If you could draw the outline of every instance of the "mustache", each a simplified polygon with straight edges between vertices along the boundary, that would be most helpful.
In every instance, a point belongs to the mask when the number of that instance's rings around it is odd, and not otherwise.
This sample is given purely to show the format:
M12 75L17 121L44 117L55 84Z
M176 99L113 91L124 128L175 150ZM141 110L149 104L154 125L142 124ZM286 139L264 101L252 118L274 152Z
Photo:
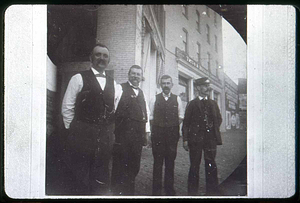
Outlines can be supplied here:
M168 87L164 87L163 90L170 90L170 88Z

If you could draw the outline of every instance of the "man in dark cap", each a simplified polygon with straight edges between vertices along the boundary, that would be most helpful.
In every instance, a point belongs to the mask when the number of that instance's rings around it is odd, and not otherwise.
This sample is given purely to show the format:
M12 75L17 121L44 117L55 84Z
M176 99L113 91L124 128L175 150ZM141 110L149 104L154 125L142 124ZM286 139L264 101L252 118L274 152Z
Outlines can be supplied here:
M194 84L200 95L193 100L190 101L186 108L182 131L183 133L183 146L186 151L189 151L190 159L190 168L188 178L188 195L197 195L199 183L199 168L203 150L204 152L206 183L206 195L219 195L218 186L217 167L215 162L216 152L216 146L222 144L219 128L222 122L222 119L219 108L217 103L209 98L210 90L210 82L208 78L204 77L196 80Z

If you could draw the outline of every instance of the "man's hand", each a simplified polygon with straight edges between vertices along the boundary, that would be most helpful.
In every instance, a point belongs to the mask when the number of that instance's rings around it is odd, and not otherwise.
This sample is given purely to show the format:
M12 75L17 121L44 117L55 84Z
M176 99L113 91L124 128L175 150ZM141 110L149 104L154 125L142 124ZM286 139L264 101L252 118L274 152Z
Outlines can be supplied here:
M189 150L188 143L188 141L184 141L183 143L183 147L187 152Z

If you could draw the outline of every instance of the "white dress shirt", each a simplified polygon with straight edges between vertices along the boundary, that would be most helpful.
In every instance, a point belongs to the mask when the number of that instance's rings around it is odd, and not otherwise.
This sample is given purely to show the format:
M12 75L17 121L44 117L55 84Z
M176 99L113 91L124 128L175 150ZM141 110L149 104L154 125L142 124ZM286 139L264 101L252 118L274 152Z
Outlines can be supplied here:
M80 73L74 75L71 79L66 90L62 103L62 111L61 111L63 118L64 124L66 129L69 129L71 123L74 117L75 113L75 106L76 100L78 93L82 91L83 85L83 81L82 77ZM114 110L116 110L118 106L120 100L123 93L122 86L114 81L115 96L114 103ZM106 83L106 78L102 77L96 77L96 78L102 89L103 90L104 90ZM146 125L146 132L150 132L150 128L149 117L150 113L147 102L145 99L146 105L147 114L148 119ZM91 68L92 72L95 74L99 74L99 72L93 68ZM133 88L134 92L138 95L138 90ZM105 72L102 73L105 75ZM130 81L129 84L131 84Z
M75 75L71 78L71 79L66 90L62 103L62 111L61 111L63 118L65 128L69 129L69 126L72 121L74 117L75 111L75 106L76 100L78 93L82 91L83 85L83 81L82 77L80 73L79 73ZM115 98L114 102L115 106L115 110L116 109L116 105L119 101L123 91L121 85L118 85L114 80ZM102 77L96 77L96 78L102 89L103 90L104 90L106 83L106 78ZM99 74L99 72L93 68L91 68L92 72L95 74ZM105 72L102 73L105 75Z
M182 102L180 97L178 96L177 95L178 109L178 113L179 119L183 119L184 117L184 111L182 107ZM150 104L150 120L153 120L154 108L155 103L156 99L156 95L155 97L151 99ZM167 95L162 92L162 94L165 100L167 101L171 95L171 92Z

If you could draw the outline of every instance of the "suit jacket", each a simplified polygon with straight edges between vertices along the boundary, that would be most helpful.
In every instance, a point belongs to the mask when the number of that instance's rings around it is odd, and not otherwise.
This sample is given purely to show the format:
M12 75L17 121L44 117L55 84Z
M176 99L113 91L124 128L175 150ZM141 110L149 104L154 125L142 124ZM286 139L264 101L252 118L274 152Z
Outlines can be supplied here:
M204 109L203 104L200 100L199 97L198 97L193 100L189 102L186 108L185 115L183 122L182 132L183 134L183 140L191 142L196 141L194 142L200 141L201 135L201 129L204 129L204 126L200 126L200 119L203 119L204 115ZM211 134L214 135L217 142L217 145L222 145L222 141L219 128L222 122L222 119L218 105L215 101L214 101L210 99L208 101L211 107L211 109L214 125L214 133Z

